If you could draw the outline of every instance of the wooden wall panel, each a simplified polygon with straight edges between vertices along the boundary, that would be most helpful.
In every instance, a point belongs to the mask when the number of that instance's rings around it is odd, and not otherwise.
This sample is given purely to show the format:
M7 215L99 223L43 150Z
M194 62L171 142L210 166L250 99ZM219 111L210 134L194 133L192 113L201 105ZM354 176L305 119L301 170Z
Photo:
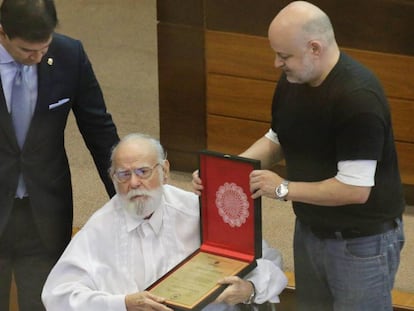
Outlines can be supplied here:
M414 51L414 8L414 0L311 0L312 3L318 6L328 14L334 27L336 36L340 45L359 49L413 55ZM276 14L292 0L262 0L258 1L246 0L208 0L205 5L207 29L218 31L248 34L266 38L269 24Z
M198 159L194 156L197 151L205 148L206 140L205 110L206 112L205 98L204 45L204 30L199 28L159 23L158 28L158 58L159 74L160 138L161 142L168 152L168 157L174 169L188 171L198 167Z
M208 74L207 79L207 114L211 114L238 117L242 119L271 122L271 101L274 91L275 83L266 81L249 79L215 74Z
M207 22L207 28L211 30L218 30L223 31L248 34L265 37L267 34L268 26L278 11L292 0L262 0L258 1L246 0L208 0L206 3L206 12L208 17Z
M267 39L259 37L247 36L239 34L208 31L206 35L206 45L207 87L208 113L229 115L248 119L252 118L261 121L270 121L270 108L273 92L272 81L276 81L281 71L277 71L272 67L272 63L265 64L272 58L273 53L268 47ZM381 53L343 48L345 52L359 60L373 71L378 77L383 85L389 100L393 119L396 140L414 142L414 114L414 56L409 56ZM255 53L267 61L255 63L246 61ZM264 111L251 113L257 103L258 110L264 108ZM244 95L234 94L237 90ZM272 68L272 72L266 69ZM237 46L232 43L237 42ZM255 45L255 49L250 48ZM240 50L247 51L241 53Z
M194 27L204 28L204 1L198 0L194 0L190 1L186 0L169 0L167 1L157 1L157 19L163 23L179 25L196 26Z
M207 72L251 78L262 80L277 81L281 71L274 68L274 53L269 46L267 38L250 36L241 34L207 31L206 36L206 60ZM414 56L391 54L345 48L340 48L346 53L358 60L372 70L378 77L381 81L388 96L399 98L414 99Z
M280 75L280 71L276 70L273 65L274 61L274 56L272 51L266 38L230 33L206 31L206 71L210 73L217 73L242 77L273 81L277 81Z
M414 143L414 100L403 100L392 98L390 100L390 106L393 125L395 140L406 142L410 142ZM413 156L413 163L414 161L414 154Z
M207 115L208 139L207 148L211 150L237 155L246 149L254 142L268 131L270 124L265 122L261 122L246 120L236 118L211 115Z
M388 97L402 98L414 100L414 56L391 54L345 48L341 48L348 54L358 60L372 70L380 80Z
M401 142L396 142L396 146L399 160L399 167L403 183L414 186L414 144Z
M14 276L11 283L10 295L9 306L9 311L19 311L17 292L17 288L15 283L14 280Z

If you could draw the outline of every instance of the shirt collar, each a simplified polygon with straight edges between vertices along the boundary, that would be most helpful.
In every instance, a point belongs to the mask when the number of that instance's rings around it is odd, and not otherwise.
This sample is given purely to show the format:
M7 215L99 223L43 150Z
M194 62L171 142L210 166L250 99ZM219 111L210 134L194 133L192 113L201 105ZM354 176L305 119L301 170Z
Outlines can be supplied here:
M155 233L158 235L161 229L162 221L164 212L164 208L163 208L165 205L162 200L161 206L156 209L150 219L144 221L148 221Z
M0 64L10 63L11 62L15 62L15 61L12 57L7 51L4 47L4 46L0 44Z
M144 223L148 223L157 235L160 232L162 223L163 213L164 213L163 208L165 206L163 198L160 205L154 212L150 218L146 220L138 216L133 215L126 210L123 206L124 202L123 202L122 198L117 195L120 209L121 209L126 221L126 228L127 232L131 232Z

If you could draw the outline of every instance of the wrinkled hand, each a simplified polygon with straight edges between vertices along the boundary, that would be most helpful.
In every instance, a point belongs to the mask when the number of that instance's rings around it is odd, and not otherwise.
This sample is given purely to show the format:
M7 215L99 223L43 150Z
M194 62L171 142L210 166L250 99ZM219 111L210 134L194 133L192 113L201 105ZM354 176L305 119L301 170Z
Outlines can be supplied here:
M197 170L192 173L192 180L193 192L198 195L201 195L201 191L203 190L202 182L199 176L199 171Z
M173 311L172 309L163 304L166 300L164 298L154 295L146 291L140 292L132 294L126 295L125 299L125 303L127 311L149 311L153 310L160 311Z
M236 276L232 276L228 277L225 277L217 283L223 285L227 284L229 286L216 298L215 302L220 303L225 303L230 305L234 305L236 304L245 302L250 296L254 290L252 284L248 281L246 281Z
M273 172L268 170L253 170L250 174L250 190L252 193L252 198L255 199L261 196L272 198L276 198L275 190L277 186L278 186L284 181L280 176Z

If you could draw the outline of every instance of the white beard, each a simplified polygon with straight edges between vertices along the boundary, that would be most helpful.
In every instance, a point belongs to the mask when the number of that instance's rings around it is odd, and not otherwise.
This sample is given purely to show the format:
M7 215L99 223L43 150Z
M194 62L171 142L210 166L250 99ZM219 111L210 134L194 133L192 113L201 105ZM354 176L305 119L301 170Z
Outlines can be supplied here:
M151 191L137 189L129 191L126 195L120 195L125 203L125 208L130 214L144 218L149 216L160 206L163 194L163 187L161 186ZM143 197L133 198L136 196L141 196Z

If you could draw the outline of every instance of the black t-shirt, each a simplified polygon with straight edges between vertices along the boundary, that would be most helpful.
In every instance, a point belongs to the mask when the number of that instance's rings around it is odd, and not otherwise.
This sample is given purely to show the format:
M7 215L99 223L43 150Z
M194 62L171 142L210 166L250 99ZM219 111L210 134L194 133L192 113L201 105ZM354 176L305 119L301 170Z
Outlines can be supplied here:
M320 86L312 87L306 84L289 83L283 73L276 88L272 109L272 128L277 134L285 156L288 179L294 181L303 181L307 182L318 181L334 177L337 173L337 162L349 160L378 160L375 178L375 183L367 203L334 207L318 206L293 201L294 212L302 222L313 226L339 229L378 223L401 215L405 205L397 160L389 108L386 97L378 80L369 70L342 52L339 61Z

